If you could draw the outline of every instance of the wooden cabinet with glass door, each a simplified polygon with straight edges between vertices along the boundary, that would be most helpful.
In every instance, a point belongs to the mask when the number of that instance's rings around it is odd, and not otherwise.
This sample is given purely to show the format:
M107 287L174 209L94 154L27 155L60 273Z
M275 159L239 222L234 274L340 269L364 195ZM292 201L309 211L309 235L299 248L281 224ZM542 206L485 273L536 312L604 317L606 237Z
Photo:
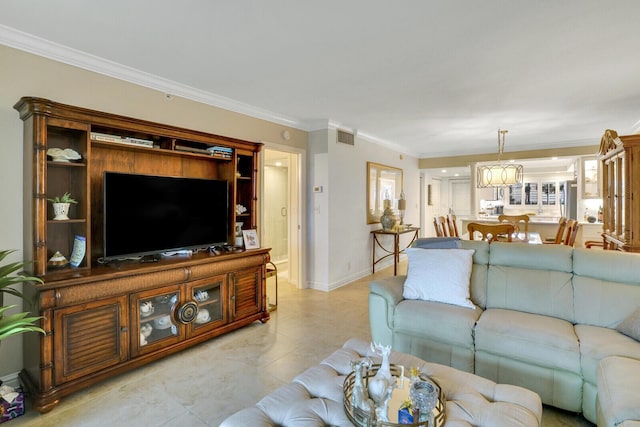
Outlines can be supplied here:
M180 287L176 285L137 293L131 294L132 328L134 332L131 337L131 353L133 357L146 353L160 350L170 345L175 344L182 340L184 335L184 325L178 320L176 311L181 303L180 293Z
M40 276L71 269L67 262L70 258L77 235L85 241L84 255L77 265L83 269L91 267L91 230L89 170L91 156L89 139L90 127L89 123L54 116L54 109L45 103L33 102L24 97L15 106L24 122L24 142L25 182L25 235L30 238L25 243L25 259L33 260L33 274ZM57 197L61 197L67 192L75 202L69 206L69 212L66 217L55 217L52 202ZM65 258L58 257L57 252Z
M257 192L257 157L255 152L238 149L236 155L235 201L235 217L236 237L241 238L241 230L255 229L257 224L257 200L256 196Z
M188 283L187 286L187 298L197 304L197 313L195 319L187 325L187 336L191 337L200 334L216 329L228 323L228 291L226 275L222 274L216 276Z
M640 134L624 136L618 136L615 131L607 130L602 138L599 153L602 169L603 219L603 236L605 248L633 252L640 252L640 197L634 197L634 193L640 192Z
M262 144L63 104L40 98L24 97L14 105L24 123L24 258L36 261L27 267L27 273L41 277L42 283L24 285L25 293L34 304L28 309L40 317L45 334L26 334L23 340L24 368L19 377L33 399L35 409L42 412L50 411L61 398L95 383L256 321L266 322L270 317L265 298L265 265L269 260L268 248L245 251L216 250L206 242L186 257L157 256L147 263L142 252L121 258L106 257L104 177L107 173L130 173L192 179L225 181L229 195L214 206L229 208L223 222L211 222L227 233L226 245L234 241L234 223L242 221L246 230L257 227L257 158ZM70 260L76 236L83 237L87 247L77 267L47 263L57 251ZM67 193L75 200L67 219L54 219L49 200ZM236 216L235 209L240 203L246 210ZM164 233L164 223L157 226L157 234Z

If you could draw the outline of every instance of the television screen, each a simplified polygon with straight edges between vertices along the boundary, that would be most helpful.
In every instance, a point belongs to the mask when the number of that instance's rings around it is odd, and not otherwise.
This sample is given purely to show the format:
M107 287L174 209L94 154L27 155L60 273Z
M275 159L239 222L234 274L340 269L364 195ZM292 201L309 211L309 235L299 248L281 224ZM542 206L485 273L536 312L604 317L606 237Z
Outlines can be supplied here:
M202 248L226 243L228 235L228 182L221 180L217 180L104 172L104 252L103 256L105 261L186 249Z

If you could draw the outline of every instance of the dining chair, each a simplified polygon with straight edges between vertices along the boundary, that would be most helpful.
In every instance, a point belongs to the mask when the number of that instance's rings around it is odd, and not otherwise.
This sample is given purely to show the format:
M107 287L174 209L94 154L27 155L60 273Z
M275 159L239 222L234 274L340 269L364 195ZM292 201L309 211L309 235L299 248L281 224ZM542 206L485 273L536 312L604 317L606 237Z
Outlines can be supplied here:
M567 223L567 218L565 217L560 217L559 221L558 222L558 227L556 233L555 238L551 239L547 239L542 243L549 244L562 244L563 242L563 238L565 230Z
M469 240L475 240L473 235L477 232L481 234L482 236L481 240L484 240L490 243L498 240L503 241L512 242L512 236L515 231L515 226L511 223L490 224L476 223L471 222L466 226L469 233Z
M435 216L434 219L434 225L436 233L436 237L449 237L447 233L447 227L445 219L443 216Z
M579 227L578 221L573 219L567 220L566 231L563 242L563 245L574 246L578 231Z
M449 233L448 237L459 237L459 233L458 231L456 219L456 215L454 214L448 214L446 218L447 222L447 225Z
M512 215L500 214L498 218L499 223L507 222L513 224L516 232L521 232L528 233L528 224L530 220L529 216L525 214L519 215Z
M584 244L585 248L590 249L596 247L594 248L599 248L604 249L604 242L602 241L588 240L590 241L585 241Z

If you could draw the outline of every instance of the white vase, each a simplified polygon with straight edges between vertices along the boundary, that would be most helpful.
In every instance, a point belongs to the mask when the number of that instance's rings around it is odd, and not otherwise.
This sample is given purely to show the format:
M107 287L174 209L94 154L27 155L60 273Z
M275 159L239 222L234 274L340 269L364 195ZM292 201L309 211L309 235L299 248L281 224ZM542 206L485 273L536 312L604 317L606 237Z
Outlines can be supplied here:
M53 203L54 216L53 220L69 220L68 214L70 205L70 203Z

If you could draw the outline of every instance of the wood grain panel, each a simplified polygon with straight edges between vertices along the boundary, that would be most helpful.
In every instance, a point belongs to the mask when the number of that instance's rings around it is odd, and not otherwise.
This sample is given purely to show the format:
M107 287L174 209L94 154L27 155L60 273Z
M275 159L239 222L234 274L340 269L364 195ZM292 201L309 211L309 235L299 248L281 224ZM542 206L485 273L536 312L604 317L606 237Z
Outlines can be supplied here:
M125 316L126 298L121 298L91 303L54 311L54 330L59 332L54 337L54 361L55 383L59 384L91 373L126 360L127 354L127 347L125 333L121 328Z
M233 273L234 299L235 303L234 316L236 318L253 314L260 311L260 301L261 297L260 288L260 269L257 268Z

